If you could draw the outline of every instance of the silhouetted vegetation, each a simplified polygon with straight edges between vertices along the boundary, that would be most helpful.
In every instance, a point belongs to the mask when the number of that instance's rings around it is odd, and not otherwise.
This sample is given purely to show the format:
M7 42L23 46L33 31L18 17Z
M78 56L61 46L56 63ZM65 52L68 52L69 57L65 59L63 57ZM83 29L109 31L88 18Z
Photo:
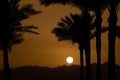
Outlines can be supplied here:
M23 26L20 22L21 20L29 18L29 16L40 13L40 11L37 11L33 9L31 4L25 5L20 7L19 4L20 0L3 0L1 1L2 5L1 14L0 14L2 22L1 20L0 38L0 48L3 52L4 64L4 80L11 80L11 73L9 68L8 55L9 51L12 49L13 45L19 44L19 43L23 42L24 38L23 39L23 34L26 32L37 34L39 34L31 29L35 29L39 28L32 25L30 26Z
M100 58L101 54L101 29L102 19L101 17L103 12L106 8L108 9L110 14L109 19L109 27L108 42L109 42L108 47L109 45L108 49L109 50L108 53L109 58L108 56L109 70L109 76L108 74L109 80L115 80L115 44L116 34L119 38L119 29L118 31L119 26L118 28L116 24L117 22L117 13L120 7L119 4L120 4L120 0L48 0L50 1L44 0L40 0L40 3L43 5L48 6L52 4L61 4L66 5L64 4L73 5L81 10L86 10L91 11L91 10L95 12L96 18L95 24L96 28L96 42L97 58L97 74L96 76L97 80L102 80L100 79L101 77L101 66L100 68L101 60L101 56ZM88 49L87 51L89 51ZM89 55L88 53L87 55Z
M61 22L58 23L58 27L55 27L52 32L53 33L55 34L58 39L58 41L71 41L74 45L76 42L79 46L80 54L80 58L81 72L80 70L81 74L81 80L82 80L84 75L82 74L84 74L83 71L83 54L86 49L86 45L89 45L87 44L86 43L86 36L87 38L86 32L87 34L86 29L88 28L84 27L88 25L85 25L89 23L86 22L87 19L84 13L80 14L82 15L73 14L75 15L71 14L69 18L69 16L65 16L65 18L61 18ZM93 18L93 16L89 16L91 15L87 16L88 17L90 21L89 20L90 24L89 26L90 28L90 35L89 35L91 39L95 37L96 35L96 30L95 32L91 31L95 29L94 22L92 22ZM108 28L104 27L103 27L101 31L104 32L108 30ZM89 71L87 70L86 70L87 72ZM84 53L87 54L89 53Z
M117 26L117 19L118 21L117 17L118 19L117 12L118 8L119 10L119 6L120 0L110 0L109 3L110 1L109 5L108 9L109 9L110 16L109 17L109 27L108 40L108 44L109 42L108 47L108 64L109 64L108 68L109 74L108 72L109 80L116 80L115 73L116 73L115 70L115 48L116 34L117 30L116 32Z
M35 79L33 80L41 79L46 80L50 79L55 80L64 80L62 79L69 80L79 80L77 79L84 80L116 80L120 79L119 76L115 77L120 72L120 68L119 70L115 65L115 47L116 37L120 38L120 27L118 27L117 23L118 17L117 13L120 8L120 0L39 0L42 5L48 6L52 4L55 4L72 5L81 10L82 14L80 15L75 14L75 15L71 14L69 18L69 16L65 16L65 18L61 18L61 22L57 23L59 27L54 28L52 32L53 33L55 34L59 41L70 40L73 44L76 43L79 45L80 55L80 61L81 67L79 66L73 66L67 67L69 66L64 66L52 69L53 68L47 68L41 67L43 68L37 67L29 67L32 71L28 72L33 74L25 73L15 76L13 76L14 75L18 74L18 72L23 73L20 71L26 71L25 69L28 69L28 67L17 70L19 71L13 70L12 75L12 80L30 80ZM8 53L11 51L13 46L17 44L19 44L24 41L24 36L23 38L24 33L28 32L29 33L38 34L37 32L32 29L38 29L38 27L32 25L28 26L23 26L20 21L21 21L30 17L29 16L40 13L42 11L38 11L34 10L31 4L20 6L19 5L20 0L2 0L0 6L1 13L0 16L1 20L0 39L0 48L3 52L4 66L4 72L3 70L4 76L4 80L11 80L11 73L9 65L8 57ZM106 69L105 68L101 68L101 32L106 32L104 31L108 31L108 70L106 71ZM97 60L97 64L98 65L94 66L90 64L91 47L90 40L94 37L96 37L96 46ZM108 21L109 25L108 27L102 27L102 19L101 17L106 8L108 9L110 14L109 17ZM86 67L83 66L83 55L85 52L86 62ZM90 15L90 11L94 12L95 16L94 14L95 19L93 23L91 21L93 16ZM105 73L101 74L102 70L103 72L105 71L108 73ZM31 76L31 78L28 79L26 76ZM95 68L91 71L91 66ZM103 78L103 74L107 75ZM93 29L95 29L95 32L92 32ZM118 73L115 69L115 67L118 71ZM83 72L85 68L86 72ZM36 71L36 68L37 68L38 71ZM32 74L33 76L33 78L32 79ZM72 74L77 74L75 75Z
M87 26L89 22L89 26L88 26L90 28L91 25L93 24L91 23L92 22L92 20L91 18L90 15L88 15L89 13L85 15L84 13L80 15L72 15L71 13L70 17L67 16L64 18L61 19L61 22L58 23L58 27L54 28L53 30L52 33L54 33L56 35L56 37L58 37L58 41L65 41L65 40L70 40L74 44L74 43L78 43L79 46L79 50L80 50L80 60L81 62L80 63L81 64L81 71L80 72L81 72L81 80L83 79L83 75L84 73L83 73L83 52L85 50L85 54L88 54L87 52L86 52L87 50L86 49L87 49L88 44L85 43L87 42L87 37L89 35L89 38L90 36L94 36L90 32L89 34L86 34L87 32L86 32L87 30L86 29L87 29ZM87 66L87 68L85 69L90 70L90 68L89 68L90 66ZM90 56L86 55L86 59L88 59ZM90 62L90 60L87 60L86 63L89 63ZM91 73L86 73L90 75ZM87 72L91 72L91 71L87 71ZM91 29L94 29L94 28L91 28ZM88 21L86 19L88 19ZM91 34L91 35L89 35L89 34ZM87 61L89 61L89 62L87 62ZM90 40L89 40L90 41ZM89 44L90 45L90 44ZM89 47L90 48L90 47ZM90 53L89 54L90 54ZM88 57L87 57L88 56ZM90 79L90 78L89 79Z

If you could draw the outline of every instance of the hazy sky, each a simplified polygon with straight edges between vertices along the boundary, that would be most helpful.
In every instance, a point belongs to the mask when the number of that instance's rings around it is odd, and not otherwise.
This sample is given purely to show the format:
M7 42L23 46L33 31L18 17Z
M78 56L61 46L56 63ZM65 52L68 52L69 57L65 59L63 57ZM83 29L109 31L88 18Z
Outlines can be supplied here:
M21 4L23 4L32 3L35 9L43 11L41 12L43 13L33 16L30 17L30 18L23 21L22 22L23 25L34 25L39 27L39 29L37 30L40 34L41 35L26 34L24 35L25 39L25 41L21 44L14 46L11 53L9 55L9 62L11 67L26 66L36 66L34 65L43 66L47 66L52 67L64 65L67 65L66 61L66 57L68 56L72 56L74 59L73 65L74 64L79 64L79 53L78 46L77 44L73 45L71 42L67 42L63 41L64 42L58 42L57 39L54 34L51 33L51 30L58 25L56 24L61 20L59 19L65 16L65 15L69 15L69 13L80 13L80 12L77 8L71 7L73 6L54 5L47 7L41 6L38 1L39 0L20 0L22 1ZM102 62L107 62L108 52L107 48L107 33L103 33L105 34L102 34ZM91 42L92 46L91 47L91 63L95 63L96 61L95 40L94 38ZM119 41L117 37L116 44L116 64L120 64L120 49L119 44L120 46L120 39ZM103 25L107 25L107 18L109 15L106 11L102 17L103 17ZM0 53L0 69L4 68L3 67L3 55L1 51ZM119 26L120 24L120 20L118 22ZM120 15L119 15L119 19L120 19ZM120 10L119 13L117 13L120 14ZM105 18L106 16L106 20Z

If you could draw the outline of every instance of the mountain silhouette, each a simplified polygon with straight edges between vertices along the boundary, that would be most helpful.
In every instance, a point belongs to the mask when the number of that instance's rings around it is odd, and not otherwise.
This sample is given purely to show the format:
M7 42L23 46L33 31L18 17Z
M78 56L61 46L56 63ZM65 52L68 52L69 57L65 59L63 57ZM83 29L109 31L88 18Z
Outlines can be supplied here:
M78 65L73 65L69 66L63 65L64 66L60 66L55 68L44 67L34 66L24 66L16 68L11 69L12 73L12 80L80 80L80 66ZM107 74L108 76L108 71L107 67L108 65L109 64L105 63L101 65L102 69L102 78L100 79L104 80L108 80ZM91 65L92 69L92 80L95 80L96 78L96 64L93 64ZM120 66L118 65L116 65L116 77L117 79L115 80L120 80ZM0 71L0 80L3 80L3 73L4 72ZM85 72L85 68L84 66L84 70ZM84 77L85 79L85 76Z

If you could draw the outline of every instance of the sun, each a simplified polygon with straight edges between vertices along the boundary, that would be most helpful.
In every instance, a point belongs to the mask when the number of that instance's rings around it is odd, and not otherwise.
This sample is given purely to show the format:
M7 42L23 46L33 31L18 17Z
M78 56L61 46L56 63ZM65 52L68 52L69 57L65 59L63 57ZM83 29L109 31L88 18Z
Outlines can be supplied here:
M70 64L73 63L73 58L69 56L69 57L66 58L66 62Z

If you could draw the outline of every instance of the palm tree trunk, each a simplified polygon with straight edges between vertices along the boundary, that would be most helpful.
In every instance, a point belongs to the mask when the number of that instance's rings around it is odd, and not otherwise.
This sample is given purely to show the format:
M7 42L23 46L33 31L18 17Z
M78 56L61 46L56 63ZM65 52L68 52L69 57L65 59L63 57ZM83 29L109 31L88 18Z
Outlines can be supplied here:
M115 4L114 0L109 0L111 1L110 4L110 10L109 23L109 29L108 38L109 42L108 46L109 44L108 57L108 74L109 80L116 80L115 75L115 47L116 33L116 28L117 16L116 12L115 7L116 4Z
M91 78L92 74L91 76L91 70L90 57L90 45L88 43L87 46L85 50L86 62L86 80L92 80Z
M80 80L83 80L84 76L84 72L83 63L83 49L82 45L79 46L80 54L80 67L81 65L80 70Z
M2 29L2 41L3 41L2 46L3 50L2 48L3 52L3 57L4 71L4 80L11 80L11 72L9 67L8 56L8 48L9 34L9 11L10 13L9 8L9 4L8 0L2 0L2 4L5 5L1 8L3 8L2 13L3 11L2 16L2 27L1 25Z
M8 56L8 51L7 47L4 47L3 50L4 63L4 80L11 80L11 72L9 67Z
M97 62L96 75L96 80L101 80L101 25L102 21L99 5L96 12L96 43L97 57Z
M84 26L86 30L84 32L86 33L84 34L85 40L84 38L85 42L85 49L86 63L86 80L92 80L91 77L91 70L90 57L90 51L91 53L90 48L90 16L89 12L85 9L84 10L84 14L83 12L85 20L85 25Z

